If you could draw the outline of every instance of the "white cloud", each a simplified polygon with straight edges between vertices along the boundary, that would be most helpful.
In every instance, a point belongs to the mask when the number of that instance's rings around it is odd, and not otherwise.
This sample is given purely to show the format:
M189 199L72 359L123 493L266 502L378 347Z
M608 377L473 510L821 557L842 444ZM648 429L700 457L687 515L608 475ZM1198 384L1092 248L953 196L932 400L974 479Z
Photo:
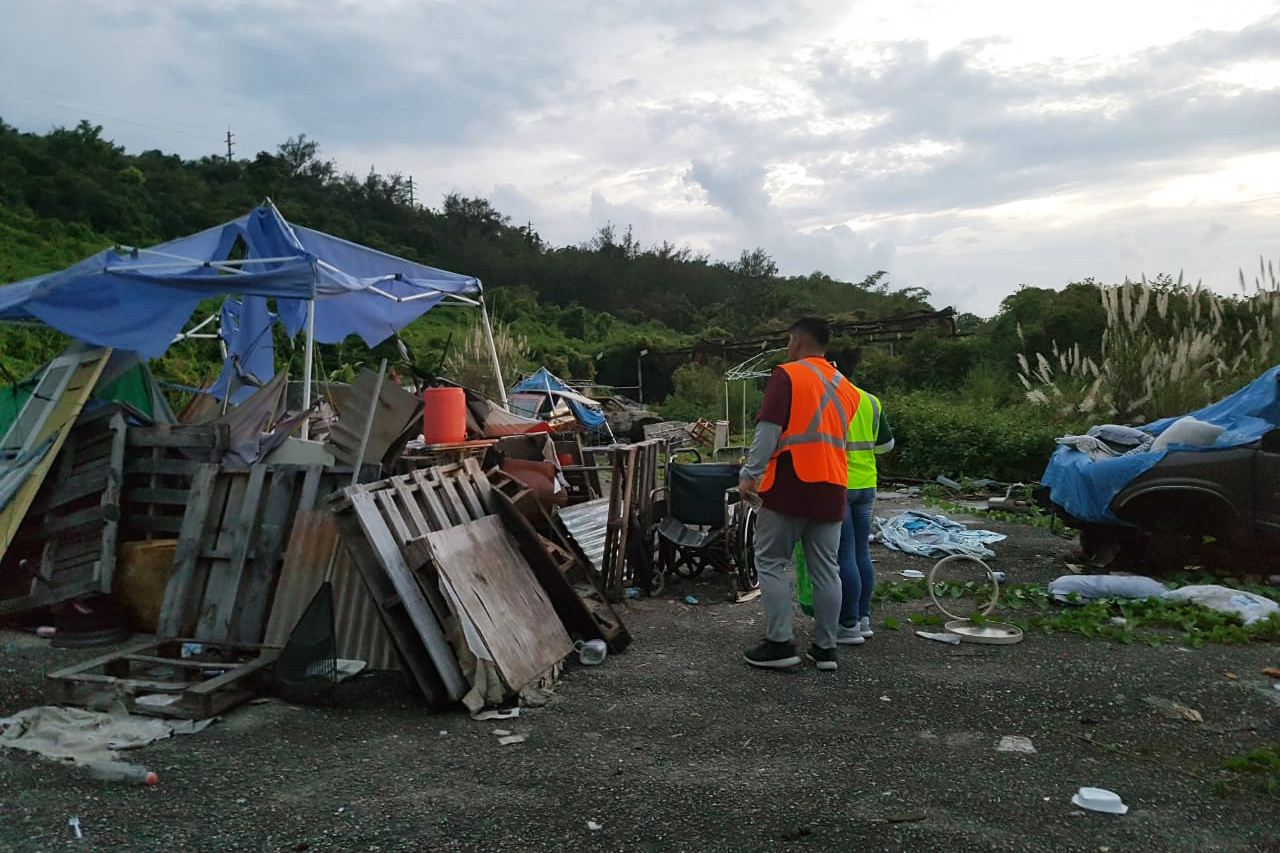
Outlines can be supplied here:
M455 0L352 2L203 2L84 4L57 0L11 9L0 37L0 118L37 132L87 116L132 151L159 147L192 157L219 152L228 125L243 156L304 132L344 169L361 175L369 166L414 175L419 197L430 202L450 192L487 196L516 222L530 221L554 245L583 242L608 221L646 243L674 241L728 260L757 245L773 255L784 273L824 272L853 281L884 268L895 286L926 286L939 302L987 314L1020 283L1055 287L1090 275L1105 280L1178 269L1229 290L1237 268L1276 254L1280 164L1273 150L1280 127L1280 15L1270 1L1138 3L1090 0L1055 7L1004 0L964 4L894 0L767 0L733 9L704 0L597 3L581 0L528 4Z

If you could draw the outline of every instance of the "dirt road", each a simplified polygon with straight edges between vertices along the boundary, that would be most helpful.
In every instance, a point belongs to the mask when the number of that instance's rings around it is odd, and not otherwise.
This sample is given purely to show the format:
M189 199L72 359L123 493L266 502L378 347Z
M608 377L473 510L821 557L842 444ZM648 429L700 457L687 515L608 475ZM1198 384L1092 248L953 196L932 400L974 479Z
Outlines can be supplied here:
M636 640L631 650L591 669L571 664L551 703L500 724L422 711L397 675L366 676L344 686L326 707L293 707L273 702L243 707L200 734L152 744L134 756L161 776L155 789L100 782L20 753L0 750L0 849L19 851L392 851L789 850L806 851L1167 851L1280 850L1280 803L1257 790L1220 796L1212 786L1224 759L1280 739L1280 696L1260 670L1280 663L1275 645L1150 648L1058 634L1004 647L948 646L882 627L884 617L924 609L921 600L882 606L874 639L843 653L836 673L752 671L739 655L761 635L760 603L721 604L715 579L674 586L660 599L630 602L624 613ZM0 633L0 714L43 703L42 673L100 652L58 651L27 635ZM1011 539L994 547L1011 583L1058 576L1071 543L1036 528L991 524ZM1068 800L1082 784L1113 789L1132 807L1124 817L1079 812ZM886 580L905 567L928 570L932 562L877 549L878 575ZM1169 699L1202 712L1204 723L1176 721L1154 713L1149 697ZM1031 738L1036 754L997 753L996 744L1005 734ZM495 727L527 735L524 743L500 747ZM71 841L71 816L79 817L85 840ZM879 514L903 508L886 499Z

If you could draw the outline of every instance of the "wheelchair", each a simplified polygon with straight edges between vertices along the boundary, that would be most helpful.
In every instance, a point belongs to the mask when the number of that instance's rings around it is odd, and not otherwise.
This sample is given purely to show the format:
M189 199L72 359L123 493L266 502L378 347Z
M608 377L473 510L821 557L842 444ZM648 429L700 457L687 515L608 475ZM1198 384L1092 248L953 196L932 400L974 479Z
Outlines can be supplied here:
M759 504L755 496L742 497L738 489L740 465L731 463L703 462L697 449L684 449L668 457L665 466L665 484L654 492L654 517L658 519L651 530L656 542L656 557L650 592L658 595L672 580L697 578L709 568L728 577L734 600L759 587L754 556L754 531ZM678 457L687 454L696 458L693 462L678 462Z

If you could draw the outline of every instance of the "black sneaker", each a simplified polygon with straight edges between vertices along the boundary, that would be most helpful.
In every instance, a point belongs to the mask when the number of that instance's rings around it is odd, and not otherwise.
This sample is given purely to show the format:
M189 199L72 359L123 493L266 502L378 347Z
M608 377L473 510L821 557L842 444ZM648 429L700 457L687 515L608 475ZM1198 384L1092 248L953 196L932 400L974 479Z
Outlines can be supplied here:
M745 652L744 657L747 663L755 667L779 669L792 667L801 663L801 659L797 654L793 642L776 642L765 640L758 646Z
M824 649L820 648L815 645L811 645L806 655L807 658L816 664L817 669L829 671L838 669L837 656L836 649Z

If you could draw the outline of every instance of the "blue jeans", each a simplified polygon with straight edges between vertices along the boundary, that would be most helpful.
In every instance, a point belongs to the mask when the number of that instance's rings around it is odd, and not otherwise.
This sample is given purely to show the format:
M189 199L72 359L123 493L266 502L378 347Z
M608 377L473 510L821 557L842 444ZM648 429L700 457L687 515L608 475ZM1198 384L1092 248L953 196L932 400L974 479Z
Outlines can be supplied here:
M839 571L842 588L842 603L839 622L842 627L854 627L861 617L869 617L874 586L874 571L869 548L869 539L877 490L873 488L847 490L846 495L847 506L842 525L838 556Z

